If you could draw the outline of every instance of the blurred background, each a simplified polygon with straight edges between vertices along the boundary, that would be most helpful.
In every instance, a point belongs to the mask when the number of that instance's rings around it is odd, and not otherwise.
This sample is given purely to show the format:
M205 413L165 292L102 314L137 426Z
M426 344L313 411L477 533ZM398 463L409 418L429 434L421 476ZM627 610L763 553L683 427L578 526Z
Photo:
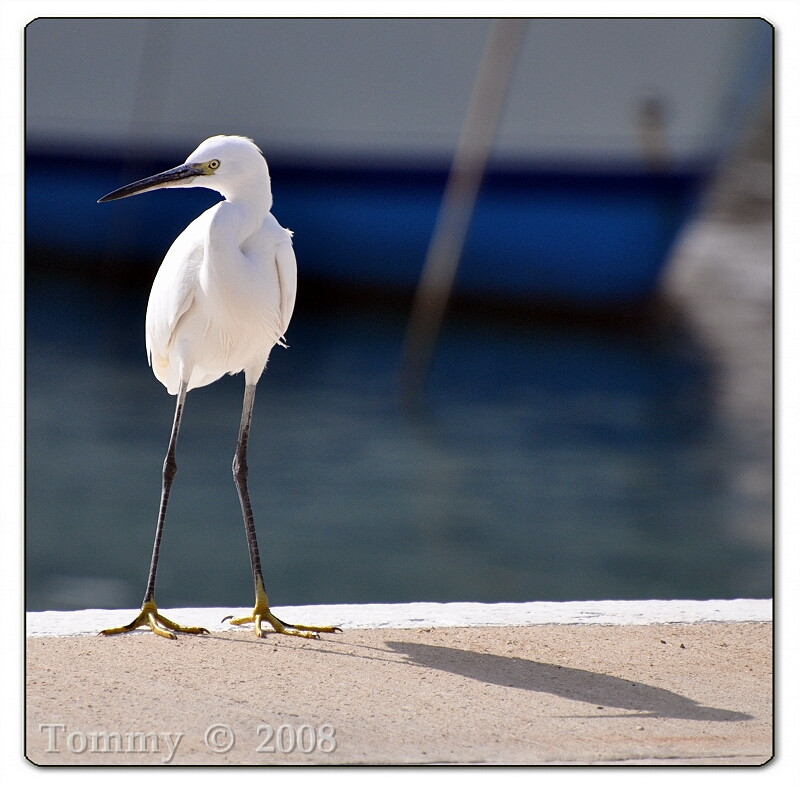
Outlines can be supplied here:
M101 206L95 200L119 186L180 163L208 135L231 132L253 137L270 162L277 219L294 231L300 283L286 351L276 347L259 385L250 450L251 492L269 594L275 605L314 603L772 597L773 499L772 28L762 20L528 20L421 403L409 411L400 393L401 361L411 305L492 22L488 20L36 20L26 29L26 597L29 610L139 606L149 565L163 462L175 403L146 366L143 323L150 283L171 240L219 195L202 189L160 192ZM246 543L230 467L244 390L240 375L194 391L188 396L159 570L158 601L164 606L247 606L253 594Z

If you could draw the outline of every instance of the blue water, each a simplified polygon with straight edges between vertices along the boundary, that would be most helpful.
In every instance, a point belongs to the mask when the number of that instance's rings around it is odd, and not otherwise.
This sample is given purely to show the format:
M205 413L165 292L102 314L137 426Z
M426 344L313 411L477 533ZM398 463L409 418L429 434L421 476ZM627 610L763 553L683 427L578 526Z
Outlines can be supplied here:
M417 418L405 414L398 397L398 373L406 313L370 302L325 305L304 299L302 285L286 351L276 347L258 389L251 442L250 485L268 590L275 605L311 603L771 597L772 485L743 482L748 477L772 478L771 434L729 414L719 403L717 357L678 320L668 326L644 323L631 328L483 319L466 312L451 316L443 332L430 382L427 411ZM26 302L26 602L29 610L138 606L144 591L158 504L160 473L175 404L148 369L142 338L146 291L99 281L93 284L28 275ZM178 449L178 471L166 524L157 595L163 606L247 606L253 599L244 531L230 469L244 384L241 375L189 393Z

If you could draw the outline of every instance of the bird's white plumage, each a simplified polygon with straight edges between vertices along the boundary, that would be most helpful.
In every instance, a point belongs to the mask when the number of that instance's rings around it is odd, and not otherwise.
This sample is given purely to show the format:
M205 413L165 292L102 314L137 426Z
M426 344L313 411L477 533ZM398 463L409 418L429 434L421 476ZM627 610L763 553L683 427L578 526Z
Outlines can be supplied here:
M341 631L335 626L288 625L271 612L264 581L248 487L247 452L256 386L274 344L282 343L294 306L296 290L296 265L290 234L270 213L272 198L268 167L260 151L249 138L220 136L207 139L179 166L117 189L98 200L102 203L159 188L207 186L226 198L193 221L172 244L154 280L146 316L146 347L155 375L172 394L177 394L173 424L162 472L161 499L147 585L140 614L130 624L101 631L105 635L125 633L147 624L158 635L175 639L174 631L192 634L208 633L206 628L180 625L159 614L155 599L157 568L168 501L177 468L176 447L187 391L210 383L226 373L245 372L245 388L239 432L232 468L243 515L255 587L255 604L251 616L228 618L234 626L253 622L256 635L263 636L262 622L282 634L316 638L318 633Z
M294 308L297 272L290 234L269 212L272 202L269 174L263 155L251 141L241 137L211 137L187 158L186 164L220 163L212 172L161 187L200 186L215 189L226 198L206 211L189 225L171 245L154 280L146 316L146 348L154 373L172 395L177 393L182 376L188 382L188 390L211 383L226 373L245 372L246 382L254 384L261 375L273 346L282 342Z

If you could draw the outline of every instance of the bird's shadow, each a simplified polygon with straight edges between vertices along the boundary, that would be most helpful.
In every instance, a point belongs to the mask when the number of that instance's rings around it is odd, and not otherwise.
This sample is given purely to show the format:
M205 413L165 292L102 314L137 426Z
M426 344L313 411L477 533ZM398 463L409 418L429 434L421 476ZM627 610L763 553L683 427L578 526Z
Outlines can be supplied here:
M722 722L750 721L754 716L745 713L705 706L683 695L661 688L601 673L529 660L524 658L481 653L448 647L399 641L386 641L387 646L406 657L408 663L426 668L449 672L482 682L550 694L604 708L618 708L625 711L627 717L645 717Z

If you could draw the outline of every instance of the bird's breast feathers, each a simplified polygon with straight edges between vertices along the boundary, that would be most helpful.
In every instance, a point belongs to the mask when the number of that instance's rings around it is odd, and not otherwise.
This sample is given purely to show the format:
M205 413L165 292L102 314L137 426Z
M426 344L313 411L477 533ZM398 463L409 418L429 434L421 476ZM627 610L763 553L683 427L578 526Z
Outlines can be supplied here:
M180 365L202 368L207 381L198 381L194 386L210 382L224 374L263 367L273 346L282 342L294 307L296 288L296 264L289 231L282 228L271 215L254 232L239 243L221 233L216 236L211 232L214 207L194 221L172 245L154 280L146 320L147 351L158 379L175 376Z

